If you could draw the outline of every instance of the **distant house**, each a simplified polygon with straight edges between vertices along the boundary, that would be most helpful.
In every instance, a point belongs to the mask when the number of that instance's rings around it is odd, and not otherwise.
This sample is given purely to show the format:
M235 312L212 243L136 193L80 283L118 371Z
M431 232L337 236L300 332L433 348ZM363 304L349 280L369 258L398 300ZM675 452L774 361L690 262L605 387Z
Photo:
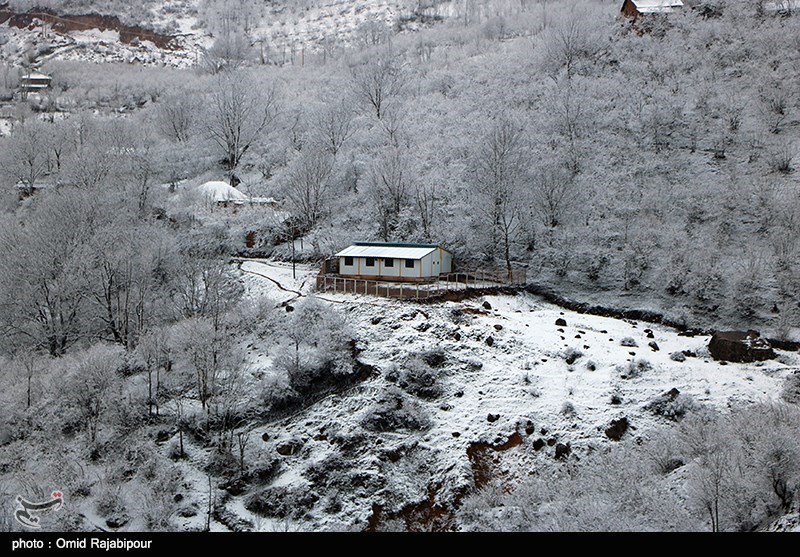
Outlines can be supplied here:
M197 192L202 198L214 203L225 206L232 205L242 205L248 202L248 196L225 182L219 181L210 181L197 186Z
M442 273L452 273L453 257L451 252L435 244L364 242L357 242L334 255L339 259L339 274L345 277L376 280L411 281L422 281L437 277Z
M197 186L196 191L201 198L207 201L223 206L240 206L245 205L254 206L258 205L272 208L276 208L281 204L272 197L264 197L250 196L227 183L222 181L210 181Z
M24 96L31 93L37 93L49 88L53 79L50 76L36 72L24 72L20 75L19 82L19 87L20 91Z
M622 14L632 19L635 19L642 15L653 15L673 13L679 11L683 8L683 4L682 0L624 0L621 10Z
M763 12L772 15L791 15L796 13L800 13L800 0L780 0L776 2L767 2L763 4Z

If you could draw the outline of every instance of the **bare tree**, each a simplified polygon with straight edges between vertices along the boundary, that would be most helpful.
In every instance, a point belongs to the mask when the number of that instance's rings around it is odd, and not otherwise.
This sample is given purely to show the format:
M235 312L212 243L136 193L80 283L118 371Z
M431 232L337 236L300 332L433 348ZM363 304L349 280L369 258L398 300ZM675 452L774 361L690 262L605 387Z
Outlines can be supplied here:
M316 151L303 153L295 163L289 175L287 197L293 211L305 228L311 228L318 222L324 211L330 185L329 183L333 167L333 161L330 155Z
M50 133L46 125L33 121L17 124L12 135L2 153L0 171L24 186L26 195L32 195L39 179L46 174L49 168L49 159Z
M120 364L120 352L102 345L95 345L84 356L68 379L68 388L65 394L84 420L91 443L96 442L99 426L101 419L112 403L115 395L114 391L119 388L121 384L116 372L117 368Z
M494 124L489 132L483 137L476 154L472 171L478 212L487 227L492 250L500 243L507 271L510 277L512 272L511 263L511 244L519 230L521 215L521 198L520 187L524 172L522 131L506 119L501 119Z
M576 189L574 177L569 173L546 167L538 170L531 181L531 196L532 208L543 226L552 233L553 229L563 224L564 216L576 201Z
M385 154L372 164L369 170L368 178L373 202L377 210L381 227L381 236L387 241L397 223L397 218L405 204L411 188L411 179L404 156L399 149L394 149Z
M178 142L185 142L189 140L196 128L197 115L201 107L198 99L191 91L183 90L170 95L159 102L156 112L156 125L159 131L168 139Z
M82 250L91 238L102 211L102 204L79 190L45 196L35 212L28 215L25 225L9 220L0 229L0 317L1 337L18 340L35 348L46 349L52 356L60 356L80 337L86 306L86 293L82 287L87 265Z
M355 133L356 129L353 125L353 110L345 99L319 110L314 114L313 119L319 140L327 151L335 158L347 140Z
M416 208L417 209L424 238L428 242L432 241L432 226L437 209L439 204L439 200L436 195L436 186L428 182L421 181L416 183L414 189Z
M593 29L593 25L588 22L585 15L570 13L562 16L552 23L545 32L543 49L544 55L544 68L554 79L563 70L566 75L567 79L571 79L580 68L581 63L595 60L601 45L599 37Z
M405 75L402 67L390 53L387 51L351 68L351 82L356 96L360 101L365 103L373 109L378 119L383 117L387 103L400 93L404 83Z
M218 76L216 86L209 99L209 116L204 129L212 142L218 146L223 156L224 167L230 173L232 185L234 181L234 174L244 156L269 128L278 115L278 94L273 86L262 87L247 76L239 72L224 72Z

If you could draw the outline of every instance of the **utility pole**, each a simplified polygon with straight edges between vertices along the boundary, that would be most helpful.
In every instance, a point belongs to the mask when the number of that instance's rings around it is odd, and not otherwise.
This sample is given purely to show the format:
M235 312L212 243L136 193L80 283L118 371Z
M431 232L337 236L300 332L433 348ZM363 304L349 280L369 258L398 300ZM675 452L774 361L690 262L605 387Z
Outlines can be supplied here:
M291 238L290 236L292 247L291 249L292 253L292 265L293 279L296 279L296 269L295 246L295 229L294 220L291 223Z

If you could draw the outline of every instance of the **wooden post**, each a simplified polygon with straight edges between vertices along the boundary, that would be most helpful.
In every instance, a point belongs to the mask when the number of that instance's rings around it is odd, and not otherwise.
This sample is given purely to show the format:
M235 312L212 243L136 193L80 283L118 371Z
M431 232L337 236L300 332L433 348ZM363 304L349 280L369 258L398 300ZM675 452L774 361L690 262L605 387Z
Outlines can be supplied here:
M400 296L399 296L402 301L403 298L403 285L401 281L400 286Z

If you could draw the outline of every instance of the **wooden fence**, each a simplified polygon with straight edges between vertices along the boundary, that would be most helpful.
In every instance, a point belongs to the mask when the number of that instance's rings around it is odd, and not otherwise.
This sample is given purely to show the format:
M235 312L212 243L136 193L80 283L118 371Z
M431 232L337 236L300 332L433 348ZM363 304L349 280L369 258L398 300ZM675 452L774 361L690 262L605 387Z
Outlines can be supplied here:
M506 271L486 270L469 272L448 273L424 282L394 282L351 278L335 274L321 274L316 277L316 291L361 294L400 299L419 300L429 300L443 297L449 293L467 290L482 290L524 285L526 281L526 274L524 270L513 270L510 275Z

